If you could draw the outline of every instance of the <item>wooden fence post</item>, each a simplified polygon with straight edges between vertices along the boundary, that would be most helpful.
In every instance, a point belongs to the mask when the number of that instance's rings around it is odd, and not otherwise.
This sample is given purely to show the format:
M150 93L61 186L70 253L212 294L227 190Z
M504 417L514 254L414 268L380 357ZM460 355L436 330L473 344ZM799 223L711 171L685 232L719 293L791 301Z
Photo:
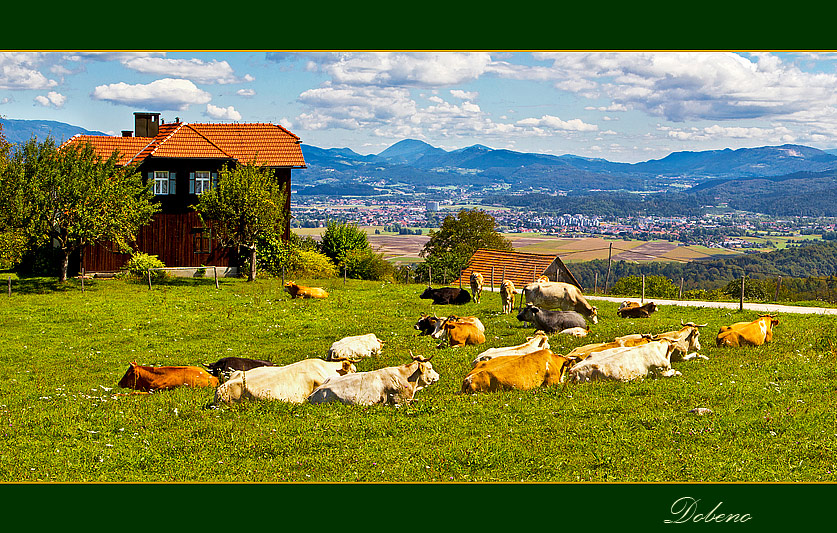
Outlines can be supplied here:
M85 270L83 267L81 270L81 285L82 293L86 292L85 291L84 280L85 274Z
M682 300L683 288L684 279L682 276L681 279L679 291L679 295L678 299L681 300Z
M11 275L9 275L8 280L8 295L11 299L12 291L12 282Z
M219 284L217 270L217 266L214 266L213 268L214 274L214 278L216 289L219 289ZM284 282L283 285L284 287Z
M152 288L151 277L151 268L147 269L148 283L149 290L153 289Z
M461 290L462 286L462 271L460 268L459 273L459 287Z
M596 294L597 292L597 286L598 276L598 272L595 272L594 275L594 288L593 293Z
M775 294L774 301L778 301L780 286L781 286L782 276L780 275L777 280L776 289Z
M644 304L645 294L645 274L642 274L642 279L641 277L642 284L641 303L642 304Z
M739 311L743 311L743 304L745 288L745 282L746 274L742 274L741 286L740 297L739 307Z
M428 286L432 287L432 267L428 266Z
M606 278L604 288L604 294L608 294L609 280L611 268L612 247L612 243L610 243L609 247L608 260L608 264Z
M492 264L491 271L491 290L493 293L494 279L494 267Z
M344 264L343 281L343 285L345 285L346 281L347 272L347 268Z
M282 283L283 289L284 291L285 279L285 268L283 265L282 270Z

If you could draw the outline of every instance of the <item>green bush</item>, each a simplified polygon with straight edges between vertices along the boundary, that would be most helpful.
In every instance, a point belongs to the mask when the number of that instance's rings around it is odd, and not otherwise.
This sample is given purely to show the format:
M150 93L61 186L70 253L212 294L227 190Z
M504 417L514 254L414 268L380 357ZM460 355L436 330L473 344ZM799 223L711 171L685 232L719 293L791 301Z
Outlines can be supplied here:
M369 249L369 245L366 233L354 224L341 222L329 221L327 227L322 236L321 247L321 251L338 265L343 262L345 255L351 250L365 250Z
M134 254L123 269L127 278L132 279L140 279L144 280L148 279L148 268L165 268L164 263L155 255L151 255L139 252ZM152 281L160 281L166 278L167 275L165 271L155 270L150 272Z
M678 287L670 280L663 276L652 275L645 277L645 296L648 298L676 298L679 291ZM638 296L642 294L642 280L641 276L629 275L631 276L625 276L616 281L610 290L611 295Z
M316 251L310 250L298 250L292 257L289 269L285 272L289 276L304 278L328 278L337 276L338 273L337 268L331 260L325 255Z
M347 251L343 258L342 265L346 272L346 276L355 279L386 281L395 281L395 269L393 265L383 257L383 253L376 253L370 249L363 250L351 250Z

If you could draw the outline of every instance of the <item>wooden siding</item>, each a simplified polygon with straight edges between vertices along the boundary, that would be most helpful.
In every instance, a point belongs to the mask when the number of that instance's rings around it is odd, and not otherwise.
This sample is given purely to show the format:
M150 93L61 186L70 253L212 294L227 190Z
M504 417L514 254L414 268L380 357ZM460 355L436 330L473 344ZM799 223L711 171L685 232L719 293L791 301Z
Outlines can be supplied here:
M545 254L536 254L485 249L480 249L475 252L471 259L467 268L463 270L459 279L453 283L461 284L463 288L470 287L470 274L474 271L480 272L484 278L484 285L487 289L492 286L492 266L494 272L493 287L498 289L503 279L510 279L517 288L521 288L544 274L552 281L563 281L581 287L558 256Z

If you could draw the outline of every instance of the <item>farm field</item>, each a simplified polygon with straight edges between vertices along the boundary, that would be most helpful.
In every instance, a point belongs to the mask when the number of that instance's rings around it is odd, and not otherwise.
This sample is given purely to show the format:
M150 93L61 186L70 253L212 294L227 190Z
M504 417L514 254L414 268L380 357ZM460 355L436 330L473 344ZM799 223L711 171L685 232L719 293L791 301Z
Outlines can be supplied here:
M681 246L667 241L615 240L596 237L566 239L545 235L522 233L506 233L502 235L510 240L515 250L520 252L559 255L565 263L602 259L606 261L612 243L614 260L643 261L688 261L705 258L711 256L734 255L740 253L730 250L700 246ZM426 227L421 235L401 235L389 232L374 233L376 227L360 227L367 232L368 240L373 248L383 253L386 258L399 262L414 262L420 259L419 254L428 238ZM303 237L308 236L317 237L323 233L324 228L294 228L293 232Z
M457 394L473 358L485 348L520 344L532 331L510 315L500 315L499 294L484 293L482 302L457 307L433 306L417 297L424 287L338 279L298 281L328 288L331 297L320 301L290 300L276 280L222 280L218 291L211 280L180 279L153 286L116 280L87 282L83 293L75 280L59 288L51 279L15 280L12 296L0 301L0 421L0 481L7 482L493 482L835 482L837 463L837 316L782 315L770 345L737 349L715 347L714 336L721 325L756 318L753 311L666 306L646 320L618 319L615 302L597 301L601 318L584 340L556 334L549 339L555 353L634 332L653 333L677 329L682 321L706 323L701 336L705 360L672 363L683 376L625 383L603 382L477 395ZM331 343L345 336L372 332L385 342L381 354L357 364L359 372L406 363L412 354L427 356L442 378L405 406L292 405L280 402L252 402L230 407L213 407L213 389L179 389L142 396L121 396L117 383L132 360L145 365L196 365L234 354L286 364L310 357L324 357ZM486 326L487 342L481 346L437 349L435 340L417 334L413 325L422 313L477 315ZM688 413L698 406L713 410L703 417Z

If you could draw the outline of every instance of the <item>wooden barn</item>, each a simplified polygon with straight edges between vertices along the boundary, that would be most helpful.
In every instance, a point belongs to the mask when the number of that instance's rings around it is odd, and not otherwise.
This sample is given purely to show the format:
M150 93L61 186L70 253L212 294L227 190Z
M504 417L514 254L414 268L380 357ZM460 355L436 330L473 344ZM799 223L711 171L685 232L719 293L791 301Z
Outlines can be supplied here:
M560 281L570 283L583 290L580 284L557 255L527 253L486 249L478 249L471 258L468 267L462 271L459 281L463 287L469 287L470 274L475 271L480 272L484 278L486 291L491 288L498 289L503 279L510 279L518 289L542 276L546 276L552 281Z
M109 157L115 150L119 152L121 165L136 164L161 207L151 223L139 232L134 246L135 250L158 256L167 267L189 267L210 266L225 267L225 272L235 272L239 259L236 249L222 247L209 228L204 228L192 206L198 203L197 195L213 187L223 166L240 163L256 163L272 170L278 182L283 184L287 192L285 208L288 214L284 235L286 239L290 236L290 203L291 169L306 169L299 137L279 125L267 123L185 123L178 121L163 124L158 113L137 112L135 116L135 130L123 131L121 137L77 135L65 142L63 146L79 143L90 143L101 157ZM85 248L79 265L87 272L116 272L130 259L130 255L115 251L112 246L98 246Z

